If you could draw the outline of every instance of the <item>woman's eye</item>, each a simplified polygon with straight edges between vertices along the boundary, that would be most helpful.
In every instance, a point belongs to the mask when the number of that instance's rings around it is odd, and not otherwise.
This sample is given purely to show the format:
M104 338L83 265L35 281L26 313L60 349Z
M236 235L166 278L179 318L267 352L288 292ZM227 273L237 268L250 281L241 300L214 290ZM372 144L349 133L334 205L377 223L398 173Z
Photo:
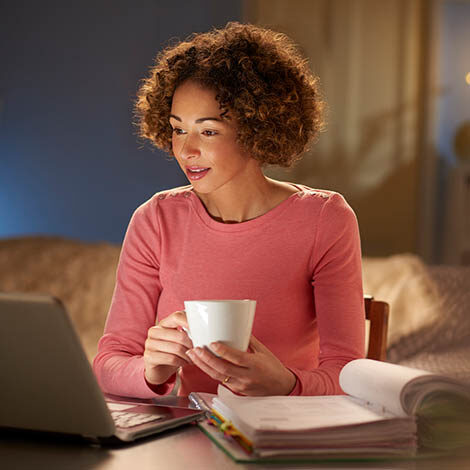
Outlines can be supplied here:
M209 130L204 130L203 133L203 135L209 136L213 136L217 134L217 131Z
M180 128L173 128L173 133L177 135L180 135L184 133L184 131Z

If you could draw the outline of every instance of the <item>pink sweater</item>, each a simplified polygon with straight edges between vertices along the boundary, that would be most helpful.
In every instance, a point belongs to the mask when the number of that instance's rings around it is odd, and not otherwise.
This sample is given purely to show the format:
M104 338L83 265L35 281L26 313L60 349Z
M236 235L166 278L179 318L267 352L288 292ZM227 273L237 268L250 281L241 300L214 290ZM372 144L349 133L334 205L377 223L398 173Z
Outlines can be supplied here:
M103 390L111 394L147 398L157 396L145 382L143 354L147 331L155 322L184 307L183 301L191 299L254 299L258 301L252 333L279 358L298 378L293 395L318 395L342 393L338 380L340 370L347 362L364 356L364 319L359 232L355 215L342 196L337 193L296 185L300 191L260 217L239 224L223 224L212 219L190 186L158 193L136 210L130 222L123 245L118 268L116 286L105 328L94 363L94 371ZM216 392L217 383L192 364L181 368L179 395L186 395L193 391ZM160 390L168 394L173 388L174 378Z

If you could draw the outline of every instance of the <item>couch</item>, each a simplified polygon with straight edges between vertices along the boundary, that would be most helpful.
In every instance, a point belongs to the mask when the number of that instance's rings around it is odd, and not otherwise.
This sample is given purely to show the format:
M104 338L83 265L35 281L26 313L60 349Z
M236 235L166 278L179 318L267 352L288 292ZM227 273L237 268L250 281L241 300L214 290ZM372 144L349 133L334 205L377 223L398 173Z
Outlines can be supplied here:
M363 258L364 292L373 295L376 299L390 302L391 312L388 339L388 361L451 375L470 383L470 267L428 266L414 254L398 254L382 258ZM15 292L44 293L54 295L63 301L78 332L90 362L96 353L97 343L102 333L114 287L116 266L119 258L120 246L107 243L89 243L58 237L39 236L0 239L0 292Z

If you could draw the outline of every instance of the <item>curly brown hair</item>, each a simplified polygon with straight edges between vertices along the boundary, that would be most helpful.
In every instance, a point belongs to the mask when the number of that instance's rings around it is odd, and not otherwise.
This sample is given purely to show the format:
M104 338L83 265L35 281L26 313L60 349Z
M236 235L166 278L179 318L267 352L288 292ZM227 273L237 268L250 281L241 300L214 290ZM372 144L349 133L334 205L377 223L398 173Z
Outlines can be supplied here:
M264 164L271 164L288 167L298 160L322 128L324 103L318 89L318 80L309 69L306 60L302 57L293 41L284 34L252 25L229 22L224 29L215 29L206 33L194 34L184 41L167 48L158 54L149 75L138 91L135 112L140 136L150 140L155 146L171 153L172 130L169 121L169 117L174 91L184 80L191 79L216 91L216 98L222 110L229 110L237 123L239 144L254 158Z

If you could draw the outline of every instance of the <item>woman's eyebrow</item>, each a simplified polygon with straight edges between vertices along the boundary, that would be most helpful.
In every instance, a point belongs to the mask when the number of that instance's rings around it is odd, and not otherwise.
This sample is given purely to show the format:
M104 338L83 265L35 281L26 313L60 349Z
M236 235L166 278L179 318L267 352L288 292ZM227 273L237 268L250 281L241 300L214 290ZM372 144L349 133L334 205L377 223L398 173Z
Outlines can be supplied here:
M220 122L224 122L223 121L221 118L215 117L203 117L195 120L195 123L201 123L208 120ZM172 118L180 122L182 122L182 119L176 115L170 114L170 118Z
M222 122L222 119L215 117L202 117L204 118L200 118L195 121L196 123L200 123L204 121L209 120L215 121Z

